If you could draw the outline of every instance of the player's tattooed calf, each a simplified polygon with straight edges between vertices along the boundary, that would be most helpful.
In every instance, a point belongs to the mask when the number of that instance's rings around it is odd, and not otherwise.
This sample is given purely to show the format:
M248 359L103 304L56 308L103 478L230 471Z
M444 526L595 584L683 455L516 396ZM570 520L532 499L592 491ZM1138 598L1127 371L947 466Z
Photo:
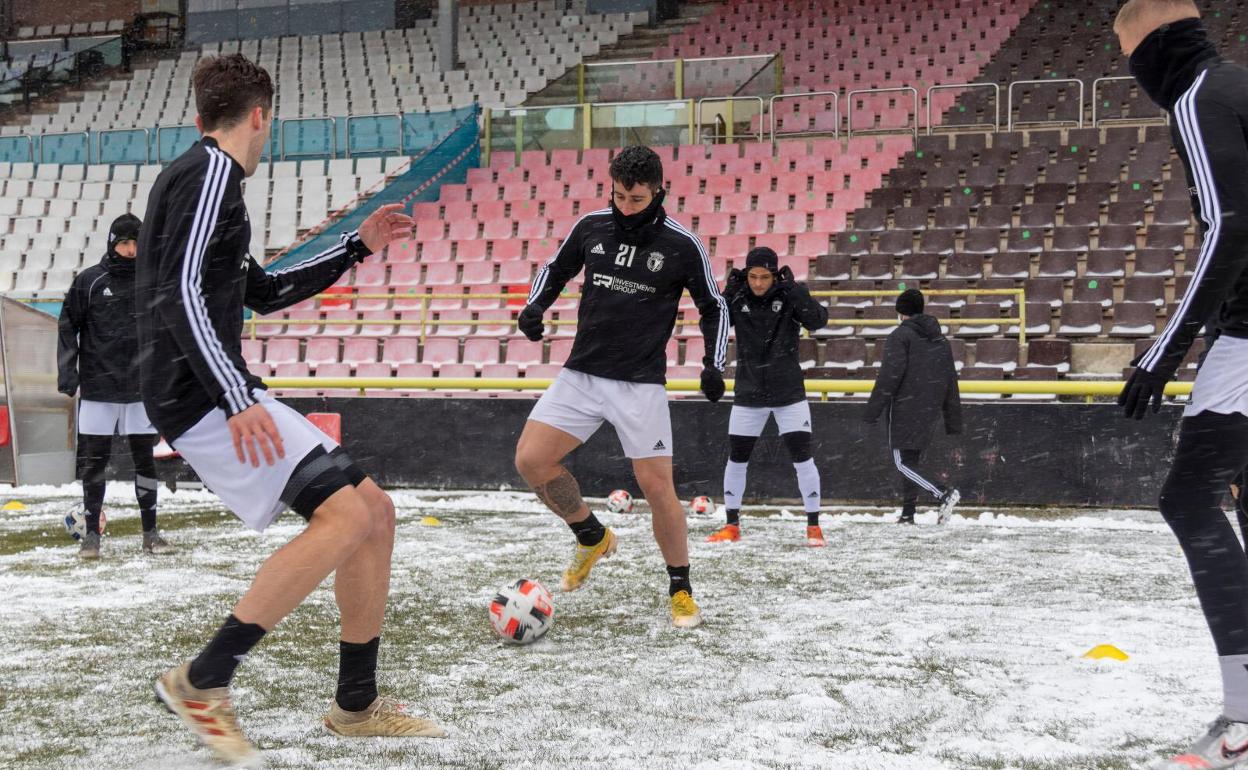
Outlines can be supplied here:
M567 469L561 467L560 472L556 477L546 483L535 486L533 490L542 501L555 513L566 520L580 513L584 505L578 483Z

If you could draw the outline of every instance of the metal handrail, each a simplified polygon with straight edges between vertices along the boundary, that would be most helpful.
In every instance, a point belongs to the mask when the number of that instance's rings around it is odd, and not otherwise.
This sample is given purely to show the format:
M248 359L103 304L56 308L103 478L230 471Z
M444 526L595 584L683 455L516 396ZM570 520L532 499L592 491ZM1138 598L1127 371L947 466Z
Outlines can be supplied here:
M1136 78L1129 76L1099 77L1093 81L1091 92L1092 106L1092 127L1096 128L1103 124L1130 123L1136 123L1146 121L1159 120L1168 125L1170 121L1170 113L1162 109L1160 114L1153 118L1098 118L1099 101L1098 92L1100 85L1104 83L1128 81L1134 82Z
M1000 86L995 83L979 83L945 84L932 86L927 89L925 97L926 101L926 113L927 135L932 135L934 130L932 96L934 92L941 90L966 90L978 88L991 88L994 92L995 119L992 124L977 124L950 126L951 129L970 129L984 127L991 127L994 133L1000 131L1001 121Z
M320 117L299 118L279 120L278 142L279 146L279 159L283 161L287 160L286 139L286 127L290 123L330 121L330 158L336 158L338 149L337 144L337 119L331 116ZM319 155L319 153L301 153L301 155Z
M145 142L145 148L143 165L151 161L151 129L145 128L136 128L134 129L112 129L96 132L96 163L102 163L102 139L107 134L116 134L129 133L140 131L144 134Z
M90 135L89 131L74 131L70 132L65 132L40 135L38 158L40 164L45 163L45 140L49 138L75 136L80 135L84 137L87 157L87 164L90 160Z
M840 133L840 91L812 91L792 94L778 94L771 97L768 105L771 127L771 143L775 144L777 136L777 122L775 107L775 103L780 100L824 96L829 96L833 97L832 111L834 116L834 128L832 134L833 138L839 139ZM818 132L794 132L783 134L783 136L800 136Z
M853 133L854 97L858 95L878 95L890 93L908 93L912 94L913 106L912 114L913 125L911 132L916 143L918 138L919 104L919 94L916 88L909 86L900 87L865 89L859 89L848 91L846 98L848 105L846 112L847 128L847 138L853 138ZM882 133L873 130L872 133Z
M761 142L763 138L762 117L766 105L761 97L753 96L730 96L728 97L705 97L695 102L695 136L700 138L702 125L702 106L708 102L722 102L727 104L726 117L727 133L726 139L731 143L735 132L731 129L734 124L732 103L738 101L756 101L759 106L759 114L760 120L757 135L757 141Z
M398 120L398 132L399 136L398 145L398 154L402 154L404 139L404 129L403 114L399 112L397 113L386 113L352 116L346 117L345 130L345 136L346 140L345 153L346 158L352 157L351 133L350 132L352 121L370 118L375 118L396 117Z
M1084 128L1084 121L1085 87L1082 80L1075 78L1065 78L1061 79L1044 79L1013 81L1009 84L1007 100L1007 131L1013 131L1015 123L1013 109L1014 87L1022 85L1035 85L1068 84L1073 83L1078 85L1079 91L1077 128ZM1053 120L1051 121L1036 121L1020 122L1020 125L1064 125L1073 122L1068 120Z

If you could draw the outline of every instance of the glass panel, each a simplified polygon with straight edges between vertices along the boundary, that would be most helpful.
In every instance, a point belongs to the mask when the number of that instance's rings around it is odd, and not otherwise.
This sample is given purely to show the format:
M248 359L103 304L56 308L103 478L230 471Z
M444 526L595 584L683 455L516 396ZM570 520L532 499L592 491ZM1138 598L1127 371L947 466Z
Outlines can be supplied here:
M334 146L334 123L330 118L287 119L281 123L279 147L279 154L286 158L293 158L329 155Z
M589 64L585 66L585 101L592 103L650 101L676 98L676 63L672 61L638 61L621 63Z
M63 483L74 477L74 402L55 391L57 323L56 318L24 306L16 301L5 299L0 309L5 367L5 383L8 388L11 428L18 453L18 481L22 483Z
M400 138L402 127L400 115L379 115L375 116L352 117L347 120L347 147L349 155L392 154L400 152Z
M130 130L104 131L98 134L98 156L95 162L104 164L119 163L137 163L144 164L148 162L149 150L146 131L140 129Z
M636 144L657 145L690 144L692 140L689 134L691 117L689 101L666 101L658 102L616 105L592 105L592 147L623 147Z
M199 139L200 135L195 126L177 126L173 127L161 127L156 130L156 145L158 149L157 163L167 163L178 157Z
M769 96L775 93L775 74L772 67L777 57L771 56L741 57L686 60L684 67L685 97L696 99L714 96L742 95ZM760 72L766 72L770 76L760 76Z
M8 137L0 137L0 162L33 162L32 142L28 136L10 136Z
M90 162L89 151L89 139L86 132L62 134L43 134L40 140L39 159L41 163L75 164L84 164Z

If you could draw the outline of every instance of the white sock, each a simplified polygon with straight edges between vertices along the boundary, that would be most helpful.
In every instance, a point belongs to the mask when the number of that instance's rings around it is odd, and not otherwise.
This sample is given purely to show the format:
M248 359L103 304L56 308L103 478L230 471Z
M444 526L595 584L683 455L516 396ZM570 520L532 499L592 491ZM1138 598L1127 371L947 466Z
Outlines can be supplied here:
M1248 655L1219 656L1220 667L1222 676L1224 696L1224 708L1223 715L1233 721L1248 722L1248 667Z
M740 463L729 460L726 465L724 476L724 498L726 510L739 510L741 506L743 493L746 486L748 463Z
M804 504L805 513L818 513L821 506L821 486L819 473L812 458L800 463L794 463L799 488Z

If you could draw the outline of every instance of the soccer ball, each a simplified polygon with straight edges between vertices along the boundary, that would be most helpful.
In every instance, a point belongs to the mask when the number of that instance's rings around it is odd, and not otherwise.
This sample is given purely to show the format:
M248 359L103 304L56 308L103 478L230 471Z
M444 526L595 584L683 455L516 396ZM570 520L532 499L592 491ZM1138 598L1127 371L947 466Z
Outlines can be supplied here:
M64 527L71 538L76 541L82 540L86 533L86 515L85 511L75 509L67 514L63 521ZM101 535L105 532L107 519L106 514L101 510L99 525L99 530Z
M521 578L499 589L489 608L490 621L493 628L507 644L529 644L540 638L548 631L553 619L554 611L553 601L550 593L539 581Z
M629 513L633 511L634 505L631 495L627 490L617 489L610 493L607 499L607 509L613 513Z
M714 503L708 496L696 496L690 503L688 510L690 515L707 515L713 513L714 509Z

